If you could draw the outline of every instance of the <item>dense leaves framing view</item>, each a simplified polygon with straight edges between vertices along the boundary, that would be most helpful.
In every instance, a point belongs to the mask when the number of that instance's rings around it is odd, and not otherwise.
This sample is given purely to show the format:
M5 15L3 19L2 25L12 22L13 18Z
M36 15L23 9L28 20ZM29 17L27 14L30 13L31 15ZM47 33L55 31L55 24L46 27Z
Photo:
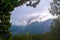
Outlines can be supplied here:
M60 40L60 0L0 0L0 40Z

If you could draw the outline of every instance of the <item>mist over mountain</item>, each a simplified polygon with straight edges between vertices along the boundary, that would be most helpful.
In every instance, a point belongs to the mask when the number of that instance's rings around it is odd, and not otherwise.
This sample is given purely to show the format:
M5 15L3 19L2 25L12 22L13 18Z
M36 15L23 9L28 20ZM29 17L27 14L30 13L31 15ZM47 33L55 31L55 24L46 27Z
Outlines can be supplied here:
M50 27L52 20L53 19L48 19L50 20L47 20L43 22L38 22L36 21L31 23L31 24L24 26L22 26L12 25L10 29L12 32L12 34L23 34L27 33L34 34L39 34L43 33L48 32L50 31Z
M29 23L36 22L36 21L39 22L43 20L43 18L47 17L47 14L46 16L39 15L31 17L28 19L27 20L28 25Z
M23 17L17 17L20 19L16 19L16 18L12 20L12 25L14 25L25 26L31 24L33 22L37 22L35 21L40 22L41 22L45 21L49 19L53 19L53 16L46 14L47 15L43 14L30 14L32 15L27 15Z

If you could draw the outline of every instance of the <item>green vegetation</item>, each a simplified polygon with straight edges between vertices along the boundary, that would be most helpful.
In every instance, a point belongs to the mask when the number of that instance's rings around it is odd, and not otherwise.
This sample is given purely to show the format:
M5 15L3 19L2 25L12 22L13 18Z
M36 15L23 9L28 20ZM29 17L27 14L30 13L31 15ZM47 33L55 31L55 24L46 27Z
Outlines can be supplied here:
M51 27L51 29L49 33L40 34L32 35L28 33L27 34L19 35L15 35L13 37L9 29L11 25L10 21L10 17L11 13L10 12L14 10L15 7L20 6L27 2L28 1L30 2L26 5L29 6L31 6L35 8L36 6L40 1L39 0L35 3L32 4L32 1L28 0L0 0L0 40L60 40L60 0L53 0L53 1L51 4L50 14L51 13L54 15L59 16L57 18L53 20Z
M38 34L32 35L28 33L26 34L20 35L16 35L11 38L11 40L49 40L49 36L50 38L49 33L42 34Z
M33 35L26 33L28 34L16 35L12 36L7 40L60 40L60 37L54 37L56 36L52 37L54 36L50 33L38 34ZM1 39L0 38L0 40L1 40Z
M28 34L19 35L15 35L9 39L13 40L51 40L52 38L50 33L38 34L33 35L26 33Z
M35 34L35 35L31 35L31 34L14 35L13 37L10 38L11 40L60 40L60 35L59 36L56 36L54 34L52 35L51 33L44 33L44 34ZM53 36L54 35L54 36Z

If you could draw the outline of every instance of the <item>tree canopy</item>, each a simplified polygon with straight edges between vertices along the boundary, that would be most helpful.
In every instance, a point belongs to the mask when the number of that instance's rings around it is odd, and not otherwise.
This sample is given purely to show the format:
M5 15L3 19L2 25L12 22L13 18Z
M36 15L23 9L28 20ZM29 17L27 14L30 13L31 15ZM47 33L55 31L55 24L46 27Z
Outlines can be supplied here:
M50 12L51 13L54 15L58 15L56 16L60 15L60 0L52 0L54 1L50 3L51 7Z

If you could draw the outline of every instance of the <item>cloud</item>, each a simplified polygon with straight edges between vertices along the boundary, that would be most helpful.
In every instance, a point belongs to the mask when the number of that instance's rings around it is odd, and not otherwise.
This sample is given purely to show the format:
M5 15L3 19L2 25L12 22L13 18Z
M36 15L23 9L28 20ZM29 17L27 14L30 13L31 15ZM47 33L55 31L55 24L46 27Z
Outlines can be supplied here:
M17 15L16 17L11 19L12 25L28 25L27 21L28 23L28 19L29 21L33 16L33 18L36 17L38 18L31 20L30 24L31 23L36 21L40 22L41 21L41 22L45 21L49 19L53 19L54 17L50 14L48 10L45 9L43 12L39 12L28 14L21 16ZM39 17L40 18L37 17L38 15ZM40 19L41 17L41 20Z
M45 20L51 19L53 16L50 14L48 9L50 7L50 4L49 3L50 3L50 0L41 0L40 4L36 8L32 8L32 7L27 7L24 5L20 7L20 6L19 6L15 8L14 11L11 12L13 14L11 15L11 22L12 22L12 25L26 25L27 24L27 20L30 19L31 17L38 16L40 15L40 17L44 17L44 18L42 18L42 20L41 21L45 21ZM44 16L46 16L45 18ZM36 20L37 22L38 20ZM38 18L37 19L38 19ZM40 21L40 20L39 21Z

